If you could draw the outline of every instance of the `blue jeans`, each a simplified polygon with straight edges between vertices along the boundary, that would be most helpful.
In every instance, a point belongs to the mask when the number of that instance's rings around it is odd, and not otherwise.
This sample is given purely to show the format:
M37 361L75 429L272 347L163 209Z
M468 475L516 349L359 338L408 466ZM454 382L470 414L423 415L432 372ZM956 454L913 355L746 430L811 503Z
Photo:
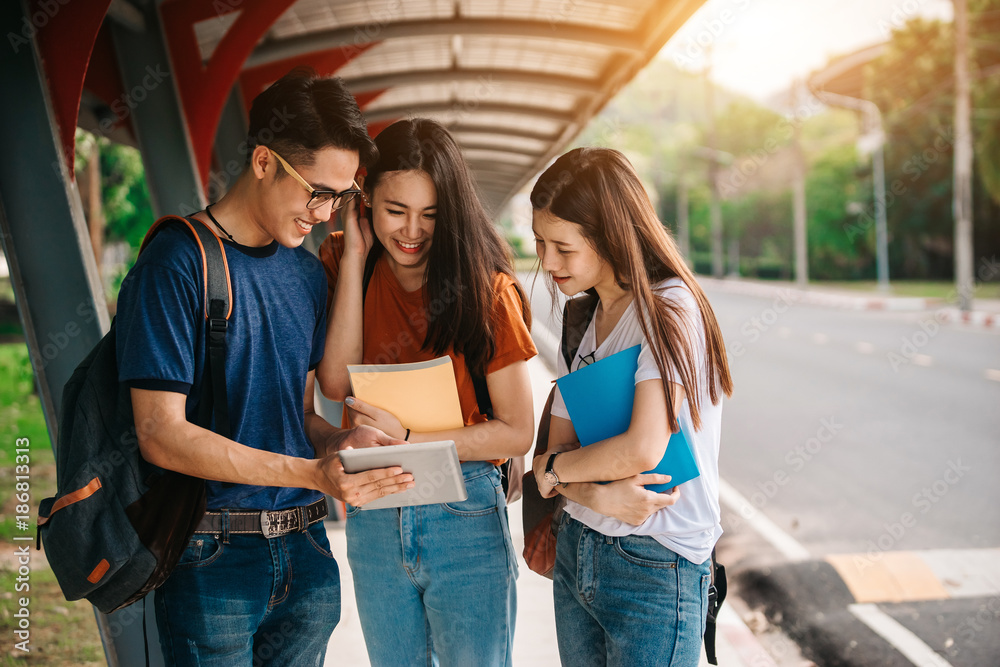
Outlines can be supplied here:
M346 531L349 562L352 570L359 614L372 666L435 665L462 667L510 665L515 620L517 566L508 526L506 504L497 467L485 462L469 462L461 464L469 498L463 502L391 509L365 510L349 507Z
M195 533L174 572L156 593L157 624L165 665L231 666L267 665L322 666L329 639L340 617L340 573L330 549L323 522L317 522L306 531L268 540L261 535L230 535L228 543L211 535Z
M708 590L710 583L710 562L695 565L647 536L609 537L590 529L567 514L562 518L557 541L557 555L554 573L554 598L558 645L562 665L569 667L605 666L652 667L696 667L699 663L701 642L705 629Z

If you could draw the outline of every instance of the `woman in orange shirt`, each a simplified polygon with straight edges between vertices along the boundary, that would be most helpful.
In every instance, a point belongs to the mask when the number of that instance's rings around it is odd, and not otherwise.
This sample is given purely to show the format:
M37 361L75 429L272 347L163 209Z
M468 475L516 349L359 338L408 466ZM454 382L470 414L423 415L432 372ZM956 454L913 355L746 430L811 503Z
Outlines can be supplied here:
M396 122L374 139L381 155L361 183L371 207L372 223L348 215L344 233L332 234L319 250L328 277L331 303L325 354L316 375L324 395L345 402L354 424L369 424L411 442L455 440L469 496L466 502L364 511L349 507L347 526L348 552L366 644L372 665L422 664L459 665L510 665L515 615L517 569L497 463L528 452L533 434L533 409L526 361L537 353L529 334L530 314L527 300L513 273L507 248L478 199L470 173L455 141L440 123L422 118ZM410 431L393 415L351 397L346 364L418 362L446 355L452 357L465 427L431 434ZM494 415L489 421L477 402L473 375L485 379Z

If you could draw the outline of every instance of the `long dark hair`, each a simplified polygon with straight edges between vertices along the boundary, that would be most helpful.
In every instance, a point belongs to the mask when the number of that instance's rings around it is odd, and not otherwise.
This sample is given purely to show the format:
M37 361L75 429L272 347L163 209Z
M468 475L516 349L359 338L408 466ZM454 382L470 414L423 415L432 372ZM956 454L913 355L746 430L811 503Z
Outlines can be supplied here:
M673 394L666 370L666 358L674 362L687 395L694 427L700 429L699 377L687 322L675 301L656 297L652 285L676 276L682 280L698 303L705 332L708 373L707 382L712 403L719 403L719 388L729 397L733 387L721 331L711 306L667 231L657 218L649 198L633 168L623 154L613 149L584 147L575 149L558 158L539 178L529 198L535 210L548 210L552 215L580 226L582 233L601 258L612 266L618 286L632 292L642 331L650 345L664 384L670 428L675 433L679 428L673 406Z
M502 273L512 277L521 302L524 322L530 327L530 306L514 274L508 249L482 205L466 163L457 144L444 126L433 120L417 118L398 121L385 129L375 138L379 158L367 171L363 186L370 198L384 172L420 169L428 174L436 188L437 200L434 231L426 265L426 306L428 310L428 330L422 347L438 355L445 354L449 348L462 355L471 373L485 377L488 361L494 357L496 336L494 318L496 298L493 283L496 273ZM369 268L385 250L376 236L368 260ZM448 315L443 317L441 311L445 302L450 304ZM431 305L441 303L440 309Z

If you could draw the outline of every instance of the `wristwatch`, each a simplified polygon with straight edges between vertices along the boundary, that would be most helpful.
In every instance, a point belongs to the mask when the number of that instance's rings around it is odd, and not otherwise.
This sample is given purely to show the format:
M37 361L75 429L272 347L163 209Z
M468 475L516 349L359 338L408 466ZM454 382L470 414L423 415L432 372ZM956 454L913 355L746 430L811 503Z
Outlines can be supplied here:
M555 452L548 458L544 474L544 478L547 483L554 487L560 484L558 476L553 469L554 461L556 457L560 452Z

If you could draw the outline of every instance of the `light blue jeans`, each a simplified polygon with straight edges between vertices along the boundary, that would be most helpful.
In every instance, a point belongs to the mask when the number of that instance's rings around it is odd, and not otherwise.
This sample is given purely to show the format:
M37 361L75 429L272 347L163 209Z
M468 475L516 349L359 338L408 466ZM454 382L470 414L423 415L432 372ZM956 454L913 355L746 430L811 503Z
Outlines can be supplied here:
M228 543L208 534L195 534L170 577L156 593L157 625L166 666L226 667L259 665L322 666L329 639L340 617L340 573L330 549L323 522L317 522L304 531L268 540L262 535L230 535Z
M510 666L515 619L517 566L508 526L507 511L498 469L487 462L468 462L461 464L469 498L463 502L391 509L365 510L349 507L347 525L348 558L353 575L359 614L370 660L374 667L424 665L449 667Z
M554 596L557 636L561 663L566 667L614 666L631 667L695 667L699 664L701 642L705 629L708 590L710 583L710 562L695 565L647 536L610 537L594 531L567 515L562 518L557 543L557 555L554 573Z

